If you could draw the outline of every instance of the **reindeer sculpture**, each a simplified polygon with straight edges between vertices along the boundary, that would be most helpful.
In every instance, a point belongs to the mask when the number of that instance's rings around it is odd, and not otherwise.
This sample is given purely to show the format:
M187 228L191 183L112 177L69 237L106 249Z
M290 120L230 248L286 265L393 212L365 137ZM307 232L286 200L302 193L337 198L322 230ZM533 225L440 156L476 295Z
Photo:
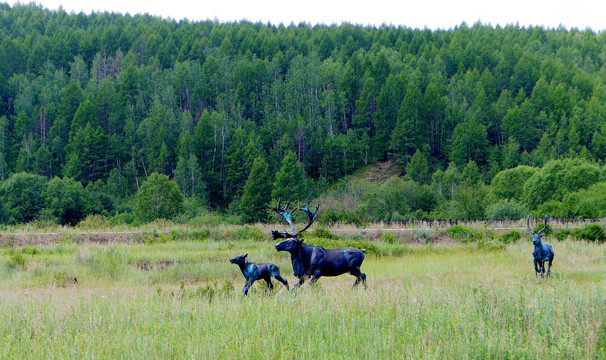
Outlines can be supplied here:
M293 285L293 289L301 285L311 276L311 283L316 281L322 276L337 276L345 273L349 273L357 278L353 286L355 287L362 281L366 289L366 274L361 272L360 267L364 259L364 250L349 247L345 248L326 249L322 246L305 244L303 239L298 238L299 234L309 228L316 218L315 214L317 213L319 206L313 211L310 210L308 201L307 206L303 208L296 207L288 212L290 200L283 209L279 200L277 207L271 209L280 215L291 225L292 233L286 232L272 231L272 235L274 239L286 239L275 245L276 251L288 251L291 255L291 260L294 274L299 280ZM308 224L302 229L297 231L291 219L292 215L296 210L304 211L308 217Z
M540 275L541 279L545 273L545 262L549 262L548 267L546 274L546 277L549 277L552 264L555 254L551 245L547 243L541 241L543 231L547 228L547 217L545 216L544 220L545 224L544 228L538 232L534 232L530 227L529 223L530 219L529 215L527 219L527 224L528 228L532 235L532 240L534 247L533 255L534 259L535 274Z
M281 277L279 266L269 263L258 263L248 262L246 258L248 254L244 255L239 255L231 259L230 262L239 266L246 280L243 290L243 295L246 296L249 289L255 281L262 279L266 281L268 285L264 292L266 292L274 287L271 281L271 277L274 277L281 282L289 289L288 281Z

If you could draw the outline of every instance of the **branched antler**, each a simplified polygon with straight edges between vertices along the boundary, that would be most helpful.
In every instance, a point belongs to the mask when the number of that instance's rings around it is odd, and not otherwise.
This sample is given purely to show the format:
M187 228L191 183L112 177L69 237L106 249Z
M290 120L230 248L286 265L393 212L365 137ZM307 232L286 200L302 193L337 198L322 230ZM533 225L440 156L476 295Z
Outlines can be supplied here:
M290 225L293 233L285 232L287 231L282 232L275 230L272 231L272 235L274 239L283 238L296 238L300 233L304 231L310 227L317 217L315 215L319 209L319 205L317 205L316 209L312 212L309 208L310 201L308 201L306 207L304 208L295 207L292 211L287 211L290 204L290 199L284 208L281 208L281 202L279 199L277 207L271 209L283 217ZM308 216L308 224L302 229L297 231L292 221L292 215L296 210L300 210L305 212Z
M547 223L547 216L544 217L544 222L545 224L543 229L536 233L531 229L529 224L530 216L530 214L527 219L527 225L530 232L534 235L534 234L541 235L541 234L545 229L546 231Z
M534 235L536 233L530 228L529 221L531 216L529 215L527 218L527 226L529 230L531 233L532 234Z

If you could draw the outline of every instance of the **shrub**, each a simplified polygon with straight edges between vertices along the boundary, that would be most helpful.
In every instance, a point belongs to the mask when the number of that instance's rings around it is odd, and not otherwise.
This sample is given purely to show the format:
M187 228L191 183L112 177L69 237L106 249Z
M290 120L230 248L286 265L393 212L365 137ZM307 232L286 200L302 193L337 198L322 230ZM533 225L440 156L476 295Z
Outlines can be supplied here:
M573 236L577 239L585 240L591 242L596 242L601 243L606 241L606 235L603 228L598 224L591 224L582 229L577 229L573 232Z
M380 237L382 241L387 242L385 243L393 244L395 243L397 238L396 237L394 233L390 232L383 232Z
M7 264L7 268L12 270L17 269L21 269L25 268L26 262L25 258L18 252L13 252L10 257L10 259L8 263Z
M569 237L572 236L573 232L569 229L562 229L558 231L557 231L555 235L558 240L561 241L565 240Z
M83 220L78 223L77 227L83 229L89 230L98 229L108 228L110 226L110 222L106 216L97 214L93 215L89 215Z
M309 234L312 236L320 238L333 239L337 239L340 237L330 232L330 230L325 226L321 225L317 227Z
M21 251L22 254L35 255L40 254L40 250L35 247L29 245L22 248Z
M525 206L519 203L514 200L501 200L494 204L490 205L487 209L486 214L489 219L494 220L500 220L519 219L524 217L528 212Z
M499 240L505 244L515 243L516 242L520 239L522 238L522 234L519 231L515 230L511 230L499 236Z
M416 238L421 242L425 244L429 244L434 242L435 237L433 233L433 232L426 230L416 230L415 233Z
M111 226L126 225L131 224L135 221L135 216L131 213L119 213L110 218L109 219L109 225Z

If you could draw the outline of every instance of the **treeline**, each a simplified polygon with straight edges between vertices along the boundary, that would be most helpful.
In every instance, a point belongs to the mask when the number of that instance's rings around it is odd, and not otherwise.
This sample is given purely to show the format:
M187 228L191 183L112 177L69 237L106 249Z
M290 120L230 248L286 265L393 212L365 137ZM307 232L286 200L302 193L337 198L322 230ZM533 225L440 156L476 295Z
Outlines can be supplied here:
M72 181L105 200L90 213L126 213L134 211L134 197L152 173L164 174L177 183L187 202L244 216L245 221L259 220L246 213L268 199L286 197L298 200L317 195L330 184L365 165L386 160L396 161L401 175L415 172L414 156L428 163L418 184L428 184L453 166L461 170L473 163L483 184L490 184L499 172L523 165L541 169L550 159L577 158L600 165L606 157L606 102L605 35L588 30L503 27L464 24L452 30L434 31L389 26L365 27L348 24L327 26L171 21L149 16L96 13L89 15L46 10L38 5L0 5L0 180L6 181L18 174L38 175L47 181ZM10 215L6 221L27 221Z

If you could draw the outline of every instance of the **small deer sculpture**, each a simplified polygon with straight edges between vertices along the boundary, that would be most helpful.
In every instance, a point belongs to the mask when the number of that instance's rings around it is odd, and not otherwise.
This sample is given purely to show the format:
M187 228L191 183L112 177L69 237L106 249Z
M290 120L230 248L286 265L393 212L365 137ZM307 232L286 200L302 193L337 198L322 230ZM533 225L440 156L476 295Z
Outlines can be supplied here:
M248 262L246 258L248 254L243 255L239 255L231 259L230 262L239 266L242 273L246 279L246 282L243 289L243 295L246 296L249 289L255 281L262 279L266 281L268 285L264 292L266 292L274 287L271 281L271 277L273 277L284 284L289 291L289 286L287 280L281 277L279 266L269 263L258 263Z
M544 274L549 278L552 264L555 254L553 249L551 245L547 243L541 241L543 231L547 228L547 217L544 218L545 225L543 229L535 233L529 226L530 216L528 216L527 220L527 224L528 228L532 235L532 240L534 247L533 254L534 260L535 274L543 278ZM545 263L548 262L548 268L546 274L545 273Z

